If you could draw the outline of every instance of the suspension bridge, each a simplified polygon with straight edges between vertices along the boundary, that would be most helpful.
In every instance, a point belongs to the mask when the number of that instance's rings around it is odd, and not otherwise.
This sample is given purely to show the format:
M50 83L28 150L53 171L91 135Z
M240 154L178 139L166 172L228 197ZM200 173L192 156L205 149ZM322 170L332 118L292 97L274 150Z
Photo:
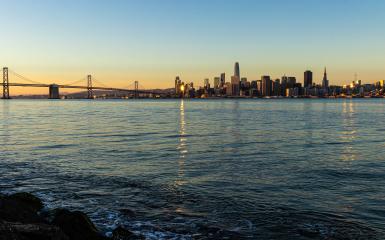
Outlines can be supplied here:
M164 92L149 90L144 89L139 83L140 82L136 81L130 85L125 88L119 88L109 87L104 84L100 81L92 77L92 75L87 75L86 77L71 83L65 84L51 84L41 83L30 79L4 66L3 71L3 81L2 85L3 89L3 99L10 99L10 87L26 87L49 88L49 98L54 99L60 98L59 89L72 89L87 90L87 99L93 99L96 97L94 93L95 90L107 91L116 92L123 92L135 98L153 96L161 96L165 94ZM15 77L19 82L10 82L10 76ZM79 84L83 83L82 82L87 84L83 86Z

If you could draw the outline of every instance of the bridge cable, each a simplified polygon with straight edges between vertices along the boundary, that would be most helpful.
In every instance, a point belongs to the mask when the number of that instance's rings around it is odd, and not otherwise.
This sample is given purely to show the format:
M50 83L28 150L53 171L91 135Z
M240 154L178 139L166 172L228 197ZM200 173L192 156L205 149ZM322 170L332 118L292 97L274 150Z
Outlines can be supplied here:
M34 84L42 84L42 83L32 80L21 75L11 70L8 70L10 73L21 79Z
M86 78L81 78L83 79L80 79L76 81L69 84L65 84L70 86L73 85L74 85L78 83L85 82L86 80Z
M92 81L97 83L103 87L106 88L112 88L104 84L100 81L94 78L92 78Z

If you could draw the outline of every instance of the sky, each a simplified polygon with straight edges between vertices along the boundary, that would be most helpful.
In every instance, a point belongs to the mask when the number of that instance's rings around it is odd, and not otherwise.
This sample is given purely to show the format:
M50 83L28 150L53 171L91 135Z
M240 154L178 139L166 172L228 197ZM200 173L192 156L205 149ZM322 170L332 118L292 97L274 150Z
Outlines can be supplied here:
M2 10L0 16L2 28L0 38L0 64L37 82L63 84L73 82L90 74L105 85L113 87L126 87L137 81L145 88L166 88L173 87L175 77L179 75L184 82L194 82L196 86L202 85L205 78L212 79L224 71L229 82L236 60L240 63L241 76L253 80L260 79L260 75L269 75L273 78L279 78L285 74L289 76L296 76L298 82L303 82L303 72L309 68L314 74L314 81L320 83L323 75L323 68L327 67L330 84L346 84L354 80L355 72L363 82L371 83L385 78L385 1L379 0L264 0L71 0L61 1L39 0L1 0ZM11 88L11 94L38 93L47 93L47 89ZM10 82L22 82L11 74Z

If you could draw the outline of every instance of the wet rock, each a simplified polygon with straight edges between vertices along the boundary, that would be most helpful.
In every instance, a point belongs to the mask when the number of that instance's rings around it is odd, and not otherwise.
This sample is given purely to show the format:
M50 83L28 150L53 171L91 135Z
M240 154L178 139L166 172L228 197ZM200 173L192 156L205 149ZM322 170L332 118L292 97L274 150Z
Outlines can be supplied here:
M113 236L112 239L115 240L135 240L144 239L144 237L135 235L134 233L128 230L121 227L117 227L113 232Z
M56 210L54 220L53 218L52 224L59 227L71 240L81 240L85 239L90 240L99 240L106 239L105 237L101 236L99 232L95 226L90 220L87 215L81 212L77 211L72 212L68 210L62 209L58 209L60 210Z
M59 240L69 240L69 238L62 232L60 228L46 224L26 224L1 221L0 222L0 240Z
M220 230L215 236L216 239L221 239L234 240L245 239L247 238L238 232L226 230Z
M28 193L19 193L8 196L4 196L0 197L0 219L6 221L12 222L31 223L43 223L44 219L38 215L38 211L40 211L43 207L41 200L32 195Z
M21 204L27 205L36 212L41 210L44 206L41 200L35 196L29 193L26 193L22 192L20 193L16 193L9 196L7 198L13 201L16 201L20 203Z

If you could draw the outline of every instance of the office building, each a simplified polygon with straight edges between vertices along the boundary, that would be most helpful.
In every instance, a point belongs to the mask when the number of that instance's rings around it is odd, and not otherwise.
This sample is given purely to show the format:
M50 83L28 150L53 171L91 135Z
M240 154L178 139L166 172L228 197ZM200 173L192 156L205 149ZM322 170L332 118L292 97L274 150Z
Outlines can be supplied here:
M313 83L313 73L310 71L308 70L304 72L304 88L308 88L312 87Z
M240 94L240 80L238 76L232 76L231 79L231 96L239 96Z
M294 88L296 84L296 77L287 77L287 87L290 88Z
M277 79L273 82L273 89L272 87L273 93L272 95L275 96L280 96L281 94L281 90L280 81L281 80Z
M182 85L182 84L181 80L179 76L177 76L175 80L175 94L176 96L180 96Z
M220 88L220 77L214 77L214 89L216 89Z
M226 81L225 73L222 73L220 76L220 86L221 88L225 87Z
M288 77L284 75L283 77L282 75L281 82L281 96L286 96L286 90L288 87Z
M270 76L263 76L261 77L262 83L262 96L271 96L272 90L272 82L270 78Z
M238 62L236 62L234 68L234 76L238 77L238 79L241 79L240 74L240 67Z
M205 80L204 78L204 89L208 91L210 89L210 85L209 80L207 77Z

